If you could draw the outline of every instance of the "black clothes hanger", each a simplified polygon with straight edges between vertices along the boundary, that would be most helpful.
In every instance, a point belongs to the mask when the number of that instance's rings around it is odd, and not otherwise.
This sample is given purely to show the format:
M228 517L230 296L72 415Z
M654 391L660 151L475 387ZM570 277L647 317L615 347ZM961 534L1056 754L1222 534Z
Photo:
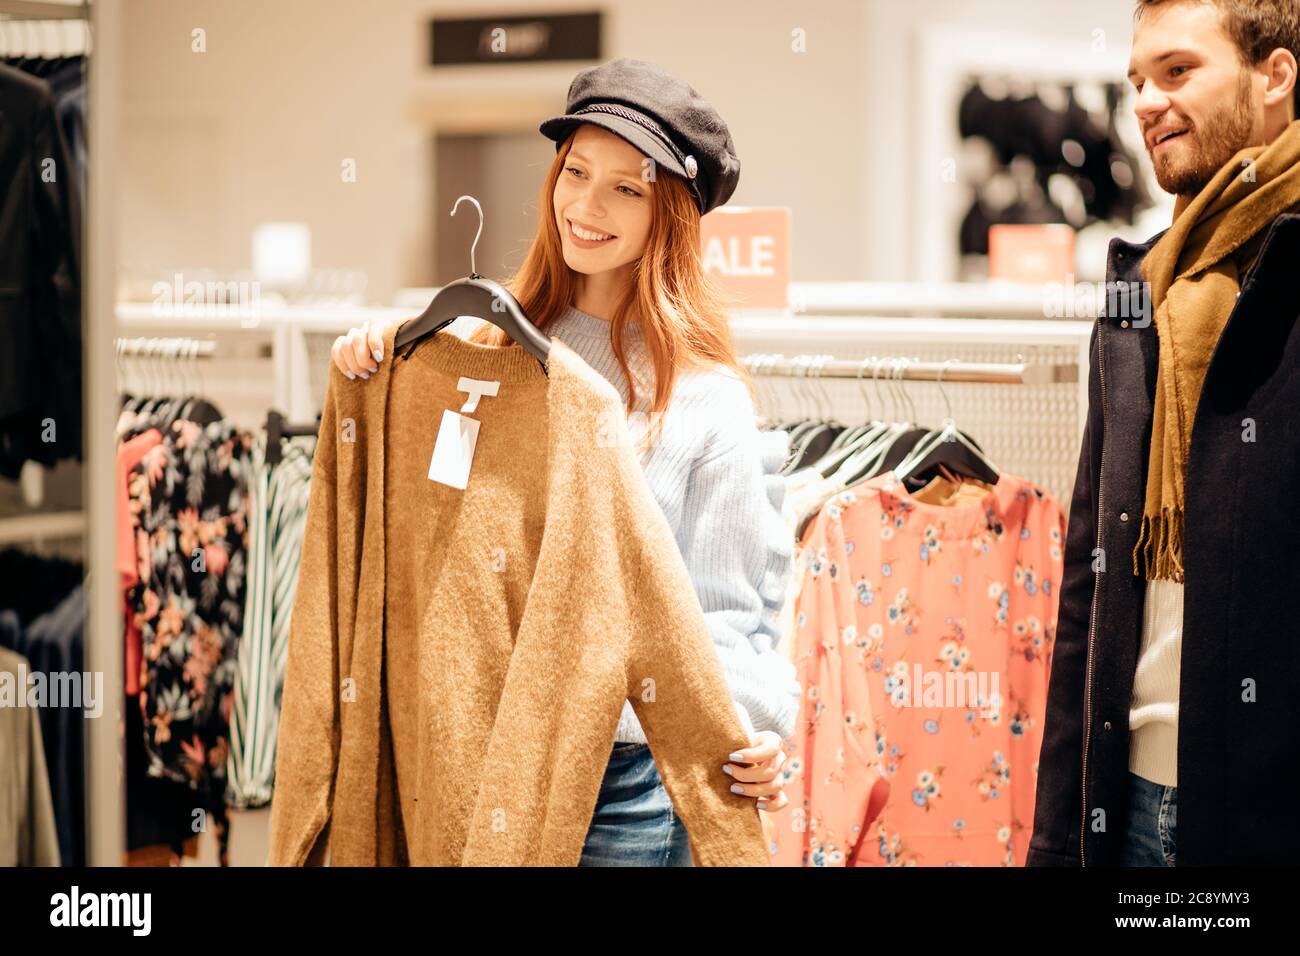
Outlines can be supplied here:
M279 411L273 409L268 412L265 428L267 440L265 456L265 460L268 465L279 464L283 458L282 438L300 436L316 437L319 433L320 417L318 413L316 421L305 424L290 424Z
M205 426L223 420L226 416L219 408L204 398L194 398L185 407L180 417L201 426Z
M911 469L904 479L906 485L913 490L923 487L944 468L958 475L994 484L999 480L998 472L991 468L962 441L943 441ZM969 440L974 443L969 437L962 433Z
M913 491L923 487L944 468L958 475L995 484L998 480L998 473L992 470L961 441L944 442L911 471L904 483ZM919 428L905 433L887 453L877 473L892 471L929 431ZM961 432L962 436L974 446L983 449L967 433Z
M502 329L536 358L545 373L549 356L551 340L529 321L515 297L500 284L476 274L475 252L483 224L483 212L477 200L469 196L460 196L450 214L454 216L461 202L468 199L479 211L479 227L471 251L471 273L468 277L456 280L440 289L424 312L418 317L403 324L395 335L394 349L412 346L402 357L407 359L415 343L440 330L460 316L473 316L481 318Z
M818 460L831 449L833 443L848 427L837 423L827 423L811 434L806 436L799 448L795 449L795 462L792 466L792 471L805 467Z
M394 347L398 349L419 341L439 331L460 316L480 317L502 329L536 358L545 370L549 356L550 340L529 321L514 296L499 283L472 273L441 288L422 315L405 323L396 334Z

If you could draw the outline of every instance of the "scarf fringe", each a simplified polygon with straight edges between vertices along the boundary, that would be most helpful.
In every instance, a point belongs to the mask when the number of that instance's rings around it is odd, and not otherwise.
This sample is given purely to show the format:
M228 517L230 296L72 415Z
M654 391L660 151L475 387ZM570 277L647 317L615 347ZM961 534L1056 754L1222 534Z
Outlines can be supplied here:
M1181 583L1185 580L1182 560L1184 517L1181 507L1165 507L1156 515L1143 515L1139 539L1133 553L1134 574L1152 580L1169 580Z

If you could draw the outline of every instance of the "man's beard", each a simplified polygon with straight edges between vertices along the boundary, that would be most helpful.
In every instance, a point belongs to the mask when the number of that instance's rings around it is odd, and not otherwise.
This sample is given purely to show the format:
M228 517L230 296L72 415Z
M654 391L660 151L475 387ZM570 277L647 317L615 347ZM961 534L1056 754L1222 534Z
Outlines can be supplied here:
M1170 194L1192 196L1197 195L1236 153L1249 145L1254 129L1254 121L1251 98L1251 82L1249 73L1243 70L1240 75L1236 100L1211 117L1194 125L1185 136L1187 140L1181 157L1167 149L1160 157L1152 156L1156 178L1161 188Z

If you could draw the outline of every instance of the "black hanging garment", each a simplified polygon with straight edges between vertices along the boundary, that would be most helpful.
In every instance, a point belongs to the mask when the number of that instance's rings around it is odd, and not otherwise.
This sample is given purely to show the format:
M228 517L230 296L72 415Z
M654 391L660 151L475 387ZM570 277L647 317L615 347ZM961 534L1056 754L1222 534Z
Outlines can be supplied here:
M0 476L16 478L26 459L50 466L63 459L82 457L82 360L80 222L81 210L77 171L70 158L47 83L0 63L0 251L0 365Z

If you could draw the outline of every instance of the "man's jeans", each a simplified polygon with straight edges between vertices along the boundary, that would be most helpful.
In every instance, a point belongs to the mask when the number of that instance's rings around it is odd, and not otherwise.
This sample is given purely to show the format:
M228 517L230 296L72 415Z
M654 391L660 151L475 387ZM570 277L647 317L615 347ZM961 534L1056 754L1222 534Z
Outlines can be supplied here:
M1119 865L1127 867L1146 867L1175 866L1177 789L1157 784L1131 773L1129 773L1130 791L1125 840Z

